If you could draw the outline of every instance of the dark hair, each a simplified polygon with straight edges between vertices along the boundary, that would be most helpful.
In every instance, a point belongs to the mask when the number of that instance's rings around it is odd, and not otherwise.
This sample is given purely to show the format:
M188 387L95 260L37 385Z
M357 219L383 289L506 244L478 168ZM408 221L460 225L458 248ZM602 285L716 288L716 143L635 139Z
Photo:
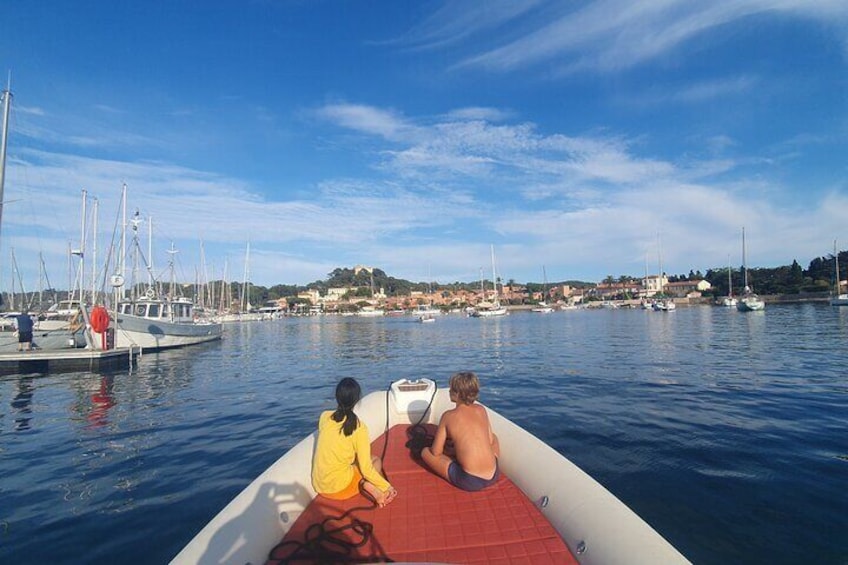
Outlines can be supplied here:
M358 426L358 418L352 409L361 397L361 390L360 386L355 379L346 377L339 382L336 388L335 394L338 406L332 417L333 421L340 422L344 421L342 428L345 436L350 436Z

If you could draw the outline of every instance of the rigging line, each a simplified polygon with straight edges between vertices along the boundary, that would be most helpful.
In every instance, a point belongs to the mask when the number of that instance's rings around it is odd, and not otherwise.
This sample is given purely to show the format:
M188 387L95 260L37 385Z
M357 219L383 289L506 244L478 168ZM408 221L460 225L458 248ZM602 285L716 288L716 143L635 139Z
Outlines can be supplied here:
M110 270L109 267L112 261L113 253L116 247L116 239L118 235L118 229L121 218L121 207L118 206L113 227L110 243L105 260L102 266L102 278L99 292L106 294L106 284L107 276Z

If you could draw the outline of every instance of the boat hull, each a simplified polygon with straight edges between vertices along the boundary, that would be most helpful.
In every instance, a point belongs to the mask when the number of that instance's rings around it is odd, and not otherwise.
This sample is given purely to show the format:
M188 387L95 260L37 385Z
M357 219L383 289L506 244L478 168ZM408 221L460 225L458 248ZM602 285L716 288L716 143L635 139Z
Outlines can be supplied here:
M115 339L117 347L140 347L145 351L161 350L171 348L182 347L221 339L222 327L220 323L174 323L122 314L118 316L118 328Z
M496 308L494 309L482 310L478 310L472 313L470 316L480 318L485 318L500 317L508 315L508 312L506 308Z
M741 312L747 312L760 311L764 310L765 306L764 302L758 298L742 298L738 300L736 306L737 310Z
M531 501L546 501L539 508L581 564L620 564L689 563L680 553L631 510L582 470L531 434L489 408L490 423L500 442L499 467ZM200 531L173 560L173 564L264 563L270 551L288 532L316 495L311 485L311 463L317 436L313 433L292 448L254 481ZM388 425L417 423L428 406L428 398L416 398L405 405L387 401L387 391L368 394L356 407L356 413L367 425L373 442ZM436 424L444 411L453 407L447 390L439 390L433 397L431 407L423 423Z
M829 303L833 306L848 306L848 294L841 294L831 298Z

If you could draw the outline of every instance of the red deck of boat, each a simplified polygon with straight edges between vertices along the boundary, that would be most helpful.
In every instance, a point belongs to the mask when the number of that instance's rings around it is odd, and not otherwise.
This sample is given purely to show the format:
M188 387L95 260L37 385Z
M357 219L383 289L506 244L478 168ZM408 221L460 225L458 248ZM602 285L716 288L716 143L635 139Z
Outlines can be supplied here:
M459 490L425 468L421 462L413 458L406 447L408 426L395 426L390 430L384 465L387 476L399 493L398 497L384 509L356 510L349 515L372 524L374 528L369 540L360 547L352 549L349 558L363 561L432 562L466 564L547 563L568 564L577 562L553 527L530 500L503 474L496 484L482 491L471 493ZM339 516L349 509L370 505L362 495L346 501L335 501L317 496L292 527L283 541L304 541L307 528L332 516ZM271 554L268 564L284 563L291 549L288 545ZM382 455L384 446L384 435L372 443L372 454ZM362 538L350 529L337 535L356 542ZM327 558L314 557L291 562L326 562ZM328 523L328 528L338 528L344 523L333 521Z

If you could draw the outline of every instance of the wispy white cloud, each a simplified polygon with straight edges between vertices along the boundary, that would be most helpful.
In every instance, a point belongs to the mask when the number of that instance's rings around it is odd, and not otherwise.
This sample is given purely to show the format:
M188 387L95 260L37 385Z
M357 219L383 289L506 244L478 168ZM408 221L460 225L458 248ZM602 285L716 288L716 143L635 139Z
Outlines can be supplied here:
M471 0L461 0L454 2L449 2L413 28L396 41L404 44L425 49L448 46L480 33L495 30L507 24L512 24L516 20L539 5L543 4L545 0L523 0L518 2L510 0L492 0L482 3Z
M375 108L370 106L354 104L338 103L324 106L318 110L319 116L356 131L369 134L375 134L390 140L409 135L413 126L393 111Z
M477 45L478 53L465 58L457 64L461 67L478 67L496 71L509 71L550 62L558 63L563 72L590 71L608 72L630 67L678 50L689 41L709 31L753 17L780 17L804 19L829 28L848 45L845 26L848 21L848 6L840 1L810 2L803 0L723 0L705 3L670 0L636 3L625 0L599 0L575 9L573 5L553 2L514 3L511 9L498 9L486 17L486 8L465 3L450 3L409 35L414 44L438 47L472 39L479 32L510 24L519 30L511 33L490 34Z
M497 122L506 120L512 118L512 113L497 108L485 107L468 107L452 110L445 117L450 120L482 120L490 122Z

